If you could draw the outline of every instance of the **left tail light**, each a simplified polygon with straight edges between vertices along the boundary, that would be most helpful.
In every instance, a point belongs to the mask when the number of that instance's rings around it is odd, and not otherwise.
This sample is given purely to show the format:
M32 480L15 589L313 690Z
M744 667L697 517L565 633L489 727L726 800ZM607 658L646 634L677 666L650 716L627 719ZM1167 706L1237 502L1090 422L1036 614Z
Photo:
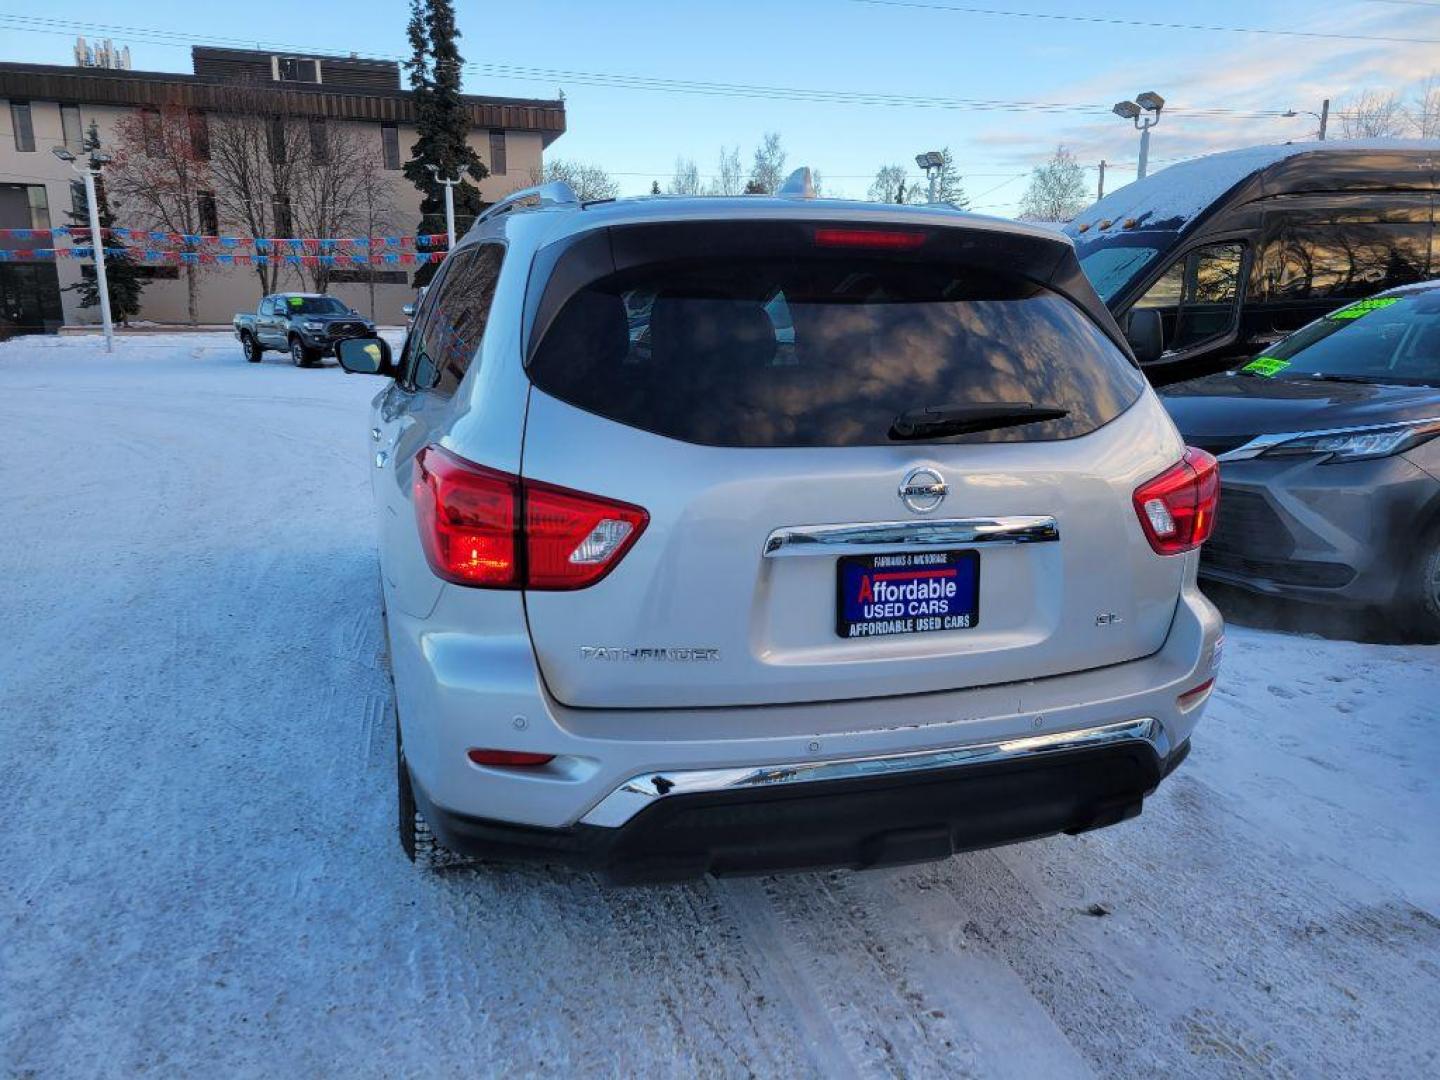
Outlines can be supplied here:
M433 571L445 581L473 587L571 591L592 585L613 570L648 525L648 513L638 506L531 480L479 466L432 444L417 456L413 498L422 545Z
M1219 500L1219 481L1217 460L1206 451L1190 446L1179 463L1138 487L1132 498L1143 530L1153 550L1162 555L1176 555L1198 548L1212 534Z

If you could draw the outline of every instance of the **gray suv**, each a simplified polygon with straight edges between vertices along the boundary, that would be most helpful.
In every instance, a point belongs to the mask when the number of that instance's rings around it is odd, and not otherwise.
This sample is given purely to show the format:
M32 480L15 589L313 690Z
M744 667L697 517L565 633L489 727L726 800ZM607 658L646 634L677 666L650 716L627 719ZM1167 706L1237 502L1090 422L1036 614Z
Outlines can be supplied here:
M618 880L669 880L700 874L908 862L1060 832L1076 833L1128 819L1186 752L1219 663L1222 620L1196 587L1197 549L1213 525L1218 485L1213 457L1185 447L1060 234L943 209L815 200L802 169L776 197L634 199L583 204L560 183L525 191L488 210L442 265L398 358L380 340L343 343L346 370L390 377L374 402L372 472L396 704L400 841L412 860L535 858L599 868Z

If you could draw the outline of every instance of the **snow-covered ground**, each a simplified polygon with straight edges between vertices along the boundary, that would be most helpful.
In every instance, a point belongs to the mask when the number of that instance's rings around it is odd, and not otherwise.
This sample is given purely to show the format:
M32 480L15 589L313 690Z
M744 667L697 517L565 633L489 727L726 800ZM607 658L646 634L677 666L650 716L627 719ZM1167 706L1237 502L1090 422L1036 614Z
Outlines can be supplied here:
M291 366L276 355L251 368L226 334L125 338L107 359L92 339L23 339L0 346L0 628L0 1076L413 1076L524 1075L1435 1076L1440 1067L1440 648L1361 645L1233 627L1223 680L1188 761L1134 822L1079 838L1057 838L915 868L612 890L583 874L534 867L425 877L403 860L393 835L393 762L368 488L365 409L375 381Z

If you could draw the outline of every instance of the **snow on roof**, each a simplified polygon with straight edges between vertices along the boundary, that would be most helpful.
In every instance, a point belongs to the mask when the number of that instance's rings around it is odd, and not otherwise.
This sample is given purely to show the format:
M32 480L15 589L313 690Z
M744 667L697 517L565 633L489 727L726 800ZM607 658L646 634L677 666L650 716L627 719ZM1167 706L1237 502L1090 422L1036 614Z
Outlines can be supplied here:
M1074 237L1082 224L1093 226L1102 220L1121 221L1136 217L1141 227L1153 227L1165 222L1166 227L1180 229L1251 174L1289 157L1307 153L1342 150L1415 150L1440 151L1440 143L1432 140L1365 139L1255 146L1217 153L1177 163L1119 189L1085 210L1065 230Z

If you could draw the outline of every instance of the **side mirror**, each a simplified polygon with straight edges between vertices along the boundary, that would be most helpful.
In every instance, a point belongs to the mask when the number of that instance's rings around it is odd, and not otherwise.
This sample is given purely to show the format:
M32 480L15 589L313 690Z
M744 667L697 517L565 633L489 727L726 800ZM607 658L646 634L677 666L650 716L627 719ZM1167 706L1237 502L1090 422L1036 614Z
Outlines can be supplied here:
M351 338L340 341L337 350L337 357L342 368L348 373L393 377L396 373L392 360L389 344L381 338Z
M1152 308L1132 309L1127 318L1125 326L1125 336L1141 365L1157 361L1164 352L1164 341L1163 324L1160 311Z
M407 318L413 318L416 310L416 305L413 303L407 303L402 306L402 314Z

